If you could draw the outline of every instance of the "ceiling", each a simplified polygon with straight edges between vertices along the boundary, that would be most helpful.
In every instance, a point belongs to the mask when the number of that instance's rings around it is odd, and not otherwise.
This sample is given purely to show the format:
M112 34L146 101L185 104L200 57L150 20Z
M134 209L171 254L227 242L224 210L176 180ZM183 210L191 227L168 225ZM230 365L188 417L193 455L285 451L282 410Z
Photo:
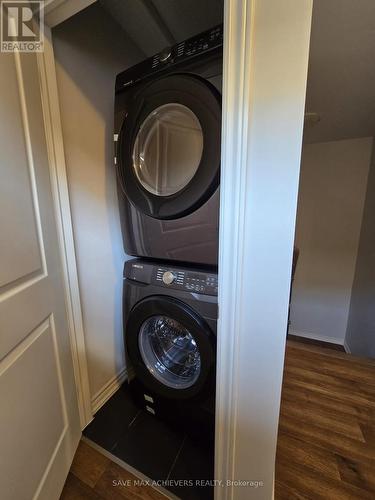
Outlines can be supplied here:
M306 104L306 112L318 113L320 122L306 124L304 138L305 142L319 142L375 135L375 0L314 0L313 18ZM150 56L167 46L185 39L222 22L223 14L223 0L99 0L102 7L110 13L146 56Z
M375 136L375 0L314 0L313 18L306 103L306 111L318 113L321 118L318 123L305 127L305 142L319 142L349 138Z
M98 0L102 7L110 13L128 35L143 52L147 56L151 56L168 46L186 39L210 28L222 22L223 16L223 0Z

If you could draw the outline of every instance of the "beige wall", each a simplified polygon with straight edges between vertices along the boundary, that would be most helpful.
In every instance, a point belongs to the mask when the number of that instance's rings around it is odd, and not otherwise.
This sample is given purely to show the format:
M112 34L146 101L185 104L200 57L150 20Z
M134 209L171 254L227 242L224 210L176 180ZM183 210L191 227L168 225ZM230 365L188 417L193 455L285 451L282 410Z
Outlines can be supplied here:
M125 256L123 252L116 194L115 175L112 158L113 131L112 127L115 74L138 61L142 56L137 48L126 38L121 29L97 3L53 29L54 48L57 62L57 75L72 214L80 284L91 393L94 399L106 385L124 369L121 302L122 286L122 269Z
M296 233L296 245L301 249L293 290L291 309L291 333L343 344L345 339L361 224L372 146L372 137L305 145L302 156L299 199Z
M366 198L363 216L355 275L352 293L348 324L346 335L346 345L353 354L362 356L375 357L375 243L375 152L373 148L372 160L369 174Z

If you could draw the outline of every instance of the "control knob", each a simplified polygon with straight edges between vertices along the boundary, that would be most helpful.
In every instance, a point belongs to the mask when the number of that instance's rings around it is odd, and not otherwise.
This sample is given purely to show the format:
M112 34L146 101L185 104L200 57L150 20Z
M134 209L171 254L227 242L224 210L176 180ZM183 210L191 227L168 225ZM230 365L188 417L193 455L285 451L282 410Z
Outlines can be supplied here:
M162 49L162 52L160 52L159 57L160 62L167 62L168 60L171 56L171 50L169 47Z
M167 272L164 272L162 279L165 284L168 285L172 284L176 279L176 275L174 273L170 271L165 271Z

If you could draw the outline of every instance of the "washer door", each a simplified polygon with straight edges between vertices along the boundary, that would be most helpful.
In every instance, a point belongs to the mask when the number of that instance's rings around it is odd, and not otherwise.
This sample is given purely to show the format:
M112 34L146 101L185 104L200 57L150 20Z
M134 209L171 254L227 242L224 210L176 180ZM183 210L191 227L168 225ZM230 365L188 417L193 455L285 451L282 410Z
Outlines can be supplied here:
M211 84L197 77L183 74L177 74L158 79L142 88L134 98L120 132L118 144L118 171L120 184L132 204L139 210L149 216L160 219L175 219L186 215L197 209L211 196L218 186L219 180L221 132L221 112L220 95Z
M215 349L214 335L204 320L188 306L182 302L173 298L164 296L153 296L141 301L132 309L127 323L125 336L128 353L137 377L151 390L165 397L183 399L195 397L204 393L214 383Z

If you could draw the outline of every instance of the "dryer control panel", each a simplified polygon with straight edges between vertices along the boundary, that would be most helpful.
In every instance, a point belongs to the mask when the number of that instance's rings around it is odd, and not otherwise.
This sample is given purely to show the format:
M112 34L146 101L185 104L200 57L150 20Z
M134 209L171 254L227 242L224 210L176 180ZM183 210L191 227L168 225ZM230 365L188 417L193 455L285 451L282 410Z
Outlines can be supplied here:
M199 55L199 54L222 46L223 42L223 26L219 25L205 32L195 36L172 47L164 49L163 51L155 55L152 59L151 67L153 69L168 62L178 62L181 60L185 60L193 56Z
M131 280L146 284L152 284L161 287L201 294L217 296L218 290L218 282L217 273L193 269L177 266L173 266L157 265L138 260L132 260L125 263L124 277Z
M116 92L121 91L134 84L158 72L163 71L172 66L176 66L198 56L211 52L222 51L223 41L223 25L218 25L213 28L170 47L167 47L160 52L140 63L117 75L115 88Z

